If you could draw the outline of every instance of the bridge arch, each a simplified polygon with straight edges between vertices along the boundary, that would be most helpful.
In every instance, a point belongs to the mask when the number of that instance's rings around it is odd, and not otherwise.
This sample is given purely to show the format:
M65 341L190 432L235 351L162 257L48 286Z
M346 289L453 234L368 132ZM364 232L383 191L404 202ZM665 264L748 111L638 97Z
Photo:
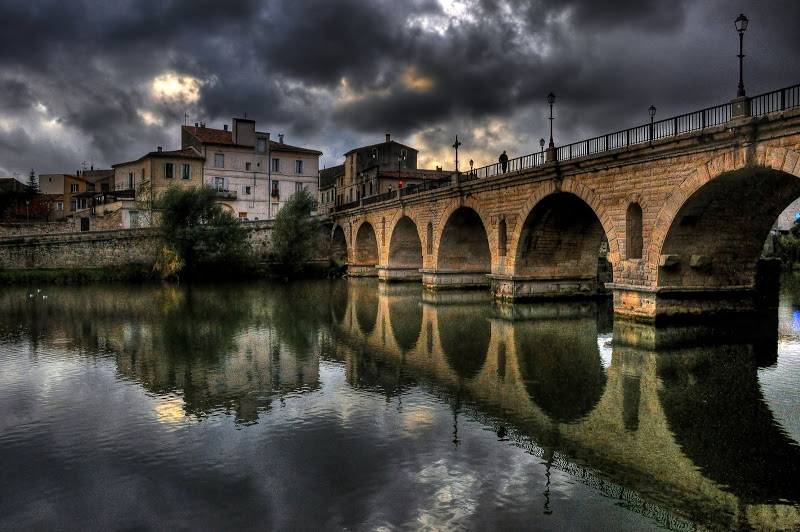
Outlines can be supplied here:
M493 261L489 233L483 217L473 206L461 205L451 205L443 214L440 220L441 231L435 251L437 268L443 270L457 270L467 272L481 272L490 273Z
M387 265L391 267L414 268L418 269L423 267L422 245L417 225L408 215L402 215L393 225L390 238Z
M379 260L379 252L377 236L373 225L368 221L364 221L357 227L353 253L353 261L356 265L363 266L374 266L378 264Z
M557 278L590 281L597 278L601 246L608 242L605 229L594 209L585 199L574 193L559 189L552 183L539 188L524 211L525 217L520 219L513 248L512 274L516 277L527 278ZM580 192L591 201L592 197L586 193L588 189Z
M347 246L347 241L343 227L338 224L332 229L331 242L331 258L336 262L340 264L346 263L348 251Z
M695 171L673 190L672 194L662 207L654 224L653 237L648 250L658 287L700 288L704 289L730 287L750 288L755 284L756 270L766 238L779 215L789 204L800 196L800 178L793 168L784 170L784 161L798 160L798 153L776 147L758 151L755 163L745 164L744 157L721 156L710 160Z
M572 194L584 202L592 211L599 222L608 244L609 257L618 256L619 252L619 244L617 240L617 235L611 215L592 189L570 179L565 179L559 187L554 180L542 182L533 192L517 216L518 223L508 239L507 253L511 257L517 257L519 252L519 246L525 243L523 232L526 231L525 223L529 220L531 213L544 198L556 194ZM516 265L511 263L512 268Z

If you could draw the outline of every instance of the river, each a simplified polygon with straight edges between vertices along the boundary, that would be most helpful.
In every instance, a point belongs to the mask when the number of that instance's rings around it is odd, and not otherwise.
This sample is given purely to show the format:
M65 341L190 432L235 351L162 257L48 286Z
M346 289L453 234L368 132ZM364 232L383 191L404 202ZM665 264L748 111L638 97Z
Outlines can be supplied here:
M608 300L502 305L483 292L425 292L416 284L388 285L372 280L303 281L291 284L243 283L212 286L136 285L4 287L0 298L0 530L41 529L476 530L793 530L800 525L800 281L785 279L776 320L750 325L750 335L698 326L664 329L614 322Z

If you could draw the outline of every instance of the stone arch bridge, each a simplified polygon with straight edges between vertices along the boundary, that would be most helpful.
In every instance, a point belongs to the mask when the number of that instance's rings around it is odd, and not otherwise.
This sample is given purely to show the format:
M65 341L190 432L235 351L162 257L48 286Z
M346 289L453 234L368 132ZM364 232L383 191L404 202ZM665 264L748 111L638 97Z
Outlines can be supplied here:
M496 297L504 299L588 295L613 291L615 314L650 322L689 314L752 310L758 305L757 277L762 251L770 230L779 215L800 193L800 85L534 154L510 161L505 173L496 164L415 189L410 188L336 207L332 215L331 239L334 253L347 264L350 275L378 276L381 280L420 280L428 289L489 286Z

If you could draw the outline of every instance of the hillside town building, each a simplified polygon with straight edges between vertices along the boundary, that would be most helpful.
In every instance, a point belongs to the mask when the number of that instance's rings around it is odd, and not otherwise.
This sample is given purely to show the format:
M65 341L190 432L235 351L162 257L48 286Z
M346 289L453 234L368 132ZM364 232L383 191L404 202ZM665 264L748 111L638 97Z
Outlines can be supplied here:
M255 120L233 118L232 129L225 125L221 130L206 127L204 123L197 123L193 126L181 126L181 149L193 148L205 159L200 184L213 186L217 191L220 203L235 216L244 219L270 219L275 217L281 208L295 192L306 188L314 198L318 193L318 174L320 151L286 144L281 134L278 142L271 140L269 133L256 131Z

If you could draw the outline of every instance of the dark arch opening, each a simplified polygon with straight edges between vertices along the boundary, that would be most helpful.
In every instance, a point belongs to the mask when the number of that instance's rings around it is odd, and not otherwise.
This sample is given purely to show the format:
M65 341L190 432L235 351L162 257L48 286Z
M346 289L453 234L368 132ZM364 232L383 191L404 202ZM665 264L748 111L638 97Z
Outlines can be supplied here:
M715 177L692 194L681 207L672 221L659 254L673 257L669 265L658 269L658 286L681 287L712 287L751 287L755 285L758 266L766 240L772 227L782 211L800 195L800 179L785 172L760 168L747 168Z
M442 232L438 253L437 265L439 269L449 269L473 272L484 272L489 273L491 269L491 256L487 233L478 213L469 207L460 207L451 214Z
M409 217L404 216L396 224L391 236L389 250L388 266L393 267L422 268L422 248L416 225Z
M373 266L377 265L379 260L378 255L378 250L377 237L373 227L370 223L366 222L361 224L357 232L354 250L354 261L356 265L367 266Z
M506 256L507 240L507 228L505 219L502 219L498 224L498 252L499 256Z
M606 386L606 375L598 348L598 333L596 318L580 318L570 322L568 327L563 320L553 321L519 322L514 326L514 339L520 372L530 399L555 421L562 423L574 422L586 416L593 411L603 394Z
M479 373L486 361L491 335L491 325L487 315L486 306L468 306L437 307L437 315L438 329L441 346L448 364L457 376L463 379L471 379Z
M337 226L333 232L331 240L331 259L340 264L343 264L347 262L347 243L344 231L341 226Z
M427 240L426 244L427 246L427 254L432 256L433 252L433 227L430 221L427 226L426 238Z
M631 203L628 208L626 214L626 255L627 259L641 259L643 248L643 215L641 207L638 203Z
M599 276L601 272L606 271L605 258L601 256L601 249L607 249L607 239L601 223L594 211L579 197L566 193L558 193L546 197L539 202L529 214L523 226L516 254L515 276L550 276L555 268L562 277L590 278Z

